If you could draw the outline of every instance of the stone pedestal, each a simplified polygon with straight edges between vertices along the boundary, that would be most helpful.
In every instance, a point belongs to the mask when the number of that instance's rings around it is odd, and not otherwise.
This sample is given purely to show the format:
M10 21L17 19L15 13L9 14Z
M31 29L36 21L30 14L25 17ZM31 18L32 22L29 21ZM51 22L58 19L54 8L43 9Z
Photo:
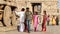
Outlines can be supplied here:
M7 27L0 27L0 32L3 32L15 30L17 29L17 27L11 26Z

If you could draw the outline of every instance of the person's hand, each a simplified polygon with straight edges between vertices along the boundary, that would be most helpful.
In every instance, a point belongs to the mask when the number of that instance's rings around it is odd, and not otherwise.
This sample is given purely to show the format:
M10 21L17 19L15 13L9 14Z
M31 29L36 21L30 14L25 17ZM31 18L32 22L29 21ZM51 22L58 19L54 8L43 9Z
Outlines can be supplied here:
M21 17L17 15L16 15L17 18Z

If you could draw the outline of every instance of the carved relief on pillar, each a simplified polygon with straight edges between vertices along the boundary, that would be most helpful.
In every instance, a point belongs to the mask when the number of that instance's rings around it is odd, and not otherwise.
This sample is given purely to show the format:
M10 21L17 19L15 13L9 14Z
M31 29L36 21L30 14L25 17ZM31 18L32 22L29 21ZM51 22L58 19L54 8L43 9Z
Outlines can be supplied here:
M0 5L0 9L1 11L4 6L2 5Z
M11 7L10 6L6 6L4 10L4 14L3 18L4 22L7 27L11 26Z

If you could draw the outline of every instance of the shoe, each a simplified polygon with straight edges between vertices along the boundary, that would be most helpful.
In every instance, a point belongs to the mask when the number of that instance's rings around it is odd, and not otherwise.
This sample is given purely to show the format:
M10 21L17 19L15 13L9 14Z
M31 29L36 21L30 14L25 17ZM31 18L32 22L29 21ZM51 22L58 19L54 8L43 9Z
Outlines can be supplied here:
M28 33L30 33L29 31Z

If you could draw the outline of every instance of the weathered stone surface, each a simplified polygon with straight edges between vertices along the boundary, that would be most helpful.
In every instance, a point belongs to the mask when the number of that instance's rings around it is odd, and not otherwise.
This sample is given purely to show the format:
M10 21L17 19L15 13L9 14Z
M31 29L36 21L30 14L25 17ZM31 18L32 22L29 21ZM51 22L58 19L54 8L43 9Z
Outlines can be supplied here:
M7 6L5 6L4 13L4 22L8 27L12 25L10 24L11 22L12 19L12 21L13 26L17 26L19 21L16 20L16 17L14 12L13 11L12 18L11 20L10 18L11 16L10 17L11 13L11 7L8 7L11 6L16 6L20 12L21 10L21 8L24 7L24 8L29 7L31 12L33 12L32 7L32 3L41 3L41 16L40 14L41 20L41 24L42 22L43 17L42 19L43 15L43 12L44 10L48 12L46 13L51 16L52 19L52 15L57 15L55 16L60 15L60 9L58 14L57 9L58 9L57 5L58 7L58 0L7 0L6 2L2 0L3 1L0 0L0 4L4 4L9 5ZM37 6L33 8L37 9L35 10L33 11L38 11L37 8ZM7 27L6 31L8 29ZM3 28L5 29L5 27ZM3 30L3 29L2 28L2 30ZM6 30L4 30L4 31L5 31Z
M0 32L3 32L15 30L17 29L17 27L11 26L7 27L0 27Z
M0 22L0 27L3 27L3 25L1 21Z
M12 20L11 18L13 26L17 26L16 23L17 25L16 15L14 11L13 10L12 16Z
M3 10L0 10L0 20L2 20L3 16Z
M6 6L4 10L4 14L3 18L5 25L9 27L10 25L11 27L11 8L8 6Z

